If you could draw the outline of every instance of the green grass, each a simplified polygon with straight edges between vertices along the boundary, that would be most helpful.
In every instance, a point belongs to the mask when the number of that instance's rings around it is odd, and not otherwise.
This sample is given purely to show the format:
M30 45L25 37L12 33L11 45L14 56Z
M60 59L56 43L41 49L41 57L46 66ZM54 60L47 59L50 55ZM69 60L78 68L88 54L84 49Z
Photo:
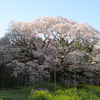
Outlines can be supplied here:
M57 84L56 89L58 91L55 91L55 84L53 83L40 83L42 84L37 84L33 85L35 84L25 87L27 88L23 87L19 88L14 88L7 90L8 89L2 90L0 90L0 96L0 100L2 100L1 98L7 98L7 100L26 100L27 97L28 99L29 100L40 100L39 98L44 98L42 99L41 100L76 100L74 99L79 100L100 100L100 86L96 86L84 85L77 85L77 88L71 87L73 88L68 88L68 86L66 85L62 85L57 83L56 86ZM38 91L35 93L37 94L33 95L35 92L31 92L33 91L38 88L44 88L48 90L49 91ZM36 99L33 99L34 98ZM97 99L94 99L95 98Z
M25 89L19 89L17 90L1 90L0 93L0 98L6 98L10 100L12 99L17 100L25 100L26 96L29 95L30 91Z

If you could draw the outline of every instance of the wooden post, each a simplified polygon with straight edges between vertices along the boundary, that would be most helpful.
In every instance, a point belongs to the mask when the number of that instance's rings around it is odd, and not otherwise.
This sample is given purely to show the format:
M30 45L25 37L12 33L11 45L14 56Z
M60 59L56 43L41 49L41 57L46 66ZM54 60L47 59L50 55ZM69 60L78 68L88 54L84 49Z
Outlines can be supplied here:
M76 89L76 71L74 67L74 75L75 87Z
M55 88L55 92L56 90L56 69L54 72L54 78Z

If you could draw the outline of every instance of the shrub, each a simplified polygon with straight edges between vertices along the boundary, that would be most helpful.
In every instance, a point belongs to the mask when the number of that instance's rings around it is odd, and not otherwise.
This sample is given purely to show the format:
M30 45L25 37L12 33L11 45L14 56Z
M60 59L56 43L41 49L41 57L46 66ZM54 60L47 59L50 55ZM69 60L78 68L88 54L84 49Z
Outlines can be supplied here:
M57 95L53 97L52 100L74 100L76 99L71 99L73 98L66 95Z
M52 96L50 92L49 91L45 91L41 90L39 91L32 91L30 95L28 100L52 100Z
M37 90L30 93L32 94L30 95L28 100L100 100L100 95L99 97L100 93L99 95L100 91L95 91L97 90L92 91L84 89L70 88L72 89L58 90L56 91L51 93L48 91L44 91L39 89L37 92Z

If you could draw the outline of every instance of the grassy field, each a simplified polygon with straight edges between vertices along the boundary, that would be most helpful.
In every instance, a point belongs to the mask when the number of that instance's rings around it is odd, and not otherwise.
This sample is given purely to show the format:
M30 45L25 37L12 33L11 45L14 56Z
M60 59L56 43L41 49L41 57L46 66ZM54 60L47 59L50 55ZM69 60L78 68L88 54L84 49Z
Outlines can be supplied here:
M50 84L44 83L42 84L37 84L25 87L22 87L18 89L14 88L7 90L9 89L0 90L0 98L3 98L3 100L100 100L100 86L96 86L84 85L78 85L77 88L73 87L72 88L68 88L68 86L59 84L57 84L56 88L54 84L55 83L48 83ZM43 90L47 89L46 90L46 91Z
M7 99L5 100L25 100L26 96L29 95L29 91L27 90L28 91L23 90L25 89L21 89L17 90L1 90L0 93L0 98L6 98L4 99L3 100ZM24 92L28 92L26 93Z

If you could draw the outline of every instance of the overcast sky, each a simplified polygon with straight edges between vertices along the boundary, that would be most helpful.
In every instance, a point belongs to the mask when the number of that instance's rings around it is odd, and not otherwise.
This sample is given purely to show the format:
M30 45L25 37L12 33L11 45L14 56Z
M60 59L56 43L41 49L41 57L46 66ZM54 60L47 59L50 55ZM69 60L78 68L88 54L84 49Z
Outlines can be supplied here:
M20 21L31 21L35 18L37 17L50 16L60 16L64 17L68 19L72 19L77 21L78 23L82 23L86 22L93 26L95 28L100 31L100 0L0 0L0 37L3 37L6 32L8 25L11 20Z

